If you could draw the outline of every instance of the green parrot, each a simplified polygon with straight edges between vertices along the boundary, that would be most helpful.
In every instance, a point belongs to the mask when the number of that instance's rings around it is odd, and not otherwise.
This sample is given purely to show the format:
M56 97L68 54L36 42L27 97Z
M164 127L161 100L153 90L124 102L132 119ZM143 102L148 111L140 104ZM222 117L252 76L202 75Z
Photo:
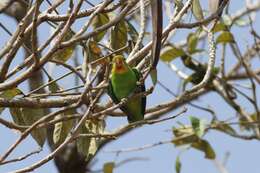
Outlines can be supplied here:
M113 57L112 64L112 69L109 82L108 93L115 104L119 103L121 99L133 95L137 93L144 92L145 88L144 84L140 85L137 85L137 83L141 77L141 73L135 69L130 67L126 62L123 56L121 55L117 55ZM126 104L120 107L120 108L127 116L128 122L130 123L144 119L145 110L146 106L146 98L145 96L142 96L138 97L130 98Z

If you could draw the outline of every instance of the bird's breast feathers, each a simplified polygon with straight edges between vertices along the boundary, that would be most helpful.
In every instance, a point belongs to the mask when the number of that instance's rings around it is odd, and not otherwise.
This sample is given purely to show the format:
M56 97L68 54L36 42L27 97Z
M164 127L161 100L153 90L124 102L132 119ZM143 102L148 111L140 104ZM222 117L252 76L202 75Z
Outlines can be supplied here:
M112 75L111 81L112 83L113 90L114 90L117 97L119 99L126 97L136 88L136 84L137 80L135 75L130 73L131 74L127 73L119 74L117 73L116 75Z

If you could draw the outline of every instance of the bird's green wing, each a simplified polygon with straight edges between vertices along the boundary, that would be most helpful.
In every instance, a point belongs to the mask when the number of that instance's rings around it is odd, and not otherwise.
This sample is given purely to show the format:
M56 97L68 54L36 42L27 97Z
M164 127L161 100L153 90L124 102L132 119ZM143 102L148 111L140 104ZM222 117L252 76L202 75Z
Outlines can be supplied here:
M111 80L109 80L108 91L109 96L110 96L114 103L115 102L116 104L119 103L119 101L116 97L114 93Z
M135 100L130 100L124 105L119 108L127 115L127 117L129 122L133 122L138 121L143 119L144 117L146 106L146 98L144 95L144 97L133 99ZM121 101L116 97L115 91L112 84L111 79L109 80L108 93L109 95L115 104L117 104ZM138 85L135 89L129 96L144 92L145 92L145 85L143 84L139 85ZM142 76L140 72L138 70L134 69L132 69L138 81L140 80Z
M141 84L140 86L139 84L135 91L135 93L138 93L145 92L146 89L144 84ZM146 98L147 97L143 96L141 102L142 109L142 113L143 115L145 114L146 104ZM142 75L137 69L133 68L132 70L134 71L138 80L139 81L142 76Z
M112 80L109 80L108 91L108 93L114 103L117 104L120 102L114 93L113 87L111 81ZM125 105L122 105L120 108L125 114L130 115L131 115L131 113L127 108Z

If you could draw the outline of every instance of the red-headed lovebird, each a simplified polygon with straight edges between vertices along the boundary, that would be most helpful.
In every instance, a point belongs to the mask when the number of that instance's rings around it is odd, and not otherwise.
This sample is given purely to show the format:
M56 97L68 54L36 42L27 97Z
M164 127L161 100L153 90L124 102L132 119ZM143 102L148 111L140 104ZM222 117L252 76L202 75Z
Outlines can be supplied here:
M126 98L130 96L130 99L127 101L128 102L119 108L127 115L128 122L133 122L137 121L145 119L144 118L145 111L146 105L146 98L147 97L139 95L141 96L132 97L131 99L131 96L145 91L145 86L143 85L145 84L137 85L137 83L141 77L141 73L136 69L129 66L122 55L117 55L113 57L112 64L112 69L109 82L108 93L115 104L119 103L121 99Z

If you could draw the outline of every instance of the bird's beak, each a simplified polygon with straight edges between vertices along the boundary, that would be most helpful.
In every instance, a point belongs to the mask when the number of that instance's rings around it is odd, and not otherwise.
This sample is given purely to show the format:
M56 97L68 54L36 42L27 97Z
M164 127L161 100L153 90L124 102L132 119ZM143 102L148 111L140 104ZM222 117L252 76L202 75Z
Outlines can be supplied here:
M116 59L116 63L115 61L117 68L121 68L123 65L123 61L120 59Z

